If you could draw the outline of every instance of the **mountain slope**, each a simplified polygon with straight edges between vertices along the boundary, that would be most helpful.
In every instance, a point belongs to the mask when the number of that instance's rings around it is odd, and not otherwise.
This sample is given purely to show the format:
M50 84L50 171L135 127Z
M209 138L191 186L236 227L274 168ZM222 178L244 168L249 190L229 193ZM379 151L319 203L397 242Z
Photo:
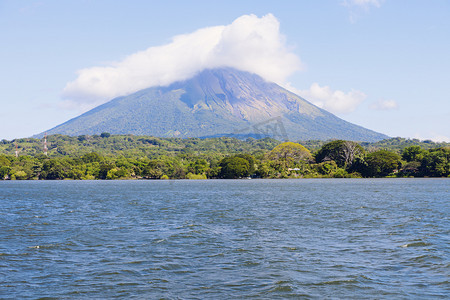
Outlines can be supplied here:
M313 139L345 139L361 141L375 141L383 139L387 136L347 122L322 109L315 106L298 96L273 83L267 82L257 75L229 68L206 70L188 80L175 83L167 87L155 87L142 90L128 96L116 98L58 126L48 131L48 134L64 134L71 135L94 134L105 132L116 134L150 135L164 137L198 137L232 135L240 136L270 136L280 139L302 140Z

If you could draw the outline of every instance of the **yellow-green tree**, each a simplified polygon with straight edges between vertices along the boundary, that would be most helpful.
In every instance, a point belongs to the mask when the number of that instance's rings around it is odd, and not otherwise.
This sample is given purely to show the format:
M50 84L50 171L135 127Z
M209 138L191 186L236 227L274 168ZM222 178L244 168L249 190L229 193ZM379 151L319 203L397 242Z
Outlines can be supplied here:
M312 156L309 150L302 145L297 143L291 142L286 142L277 146L271 151L268 153L267 158L271 160L278 160L283 161L288 164L304 162L309 162L312 160Z

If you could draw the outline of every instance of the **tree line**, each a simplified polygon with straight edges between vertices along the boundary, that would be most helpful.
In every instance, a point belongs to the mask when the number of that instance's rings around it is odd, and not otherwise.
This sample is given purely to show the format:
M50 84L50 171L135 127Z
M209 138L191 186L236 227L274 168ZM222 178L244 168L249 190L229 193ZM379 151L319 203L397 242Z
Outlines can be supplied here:
M44 155L40 149L42 141L35 139L21 139L21 154L17 156L9 154L14 148L14 142L1 142L5 150L0 150L0 179L23 180L35 179L44 180L72 179L76 180L111 179L166 179L253 178L347 178L398 177L450 177L450 147L446 146L430 147L426 148L421 145L410 145L403 148L390 150L363 146L358 142L340 140L321 142L320 147L311 147L312 142L303 144L290 142L283 143L269 138L257 140L251 138L244 141L231 138L185 139L103 135L91 137L84 136L72 137L58 135L49 137L49 156Z

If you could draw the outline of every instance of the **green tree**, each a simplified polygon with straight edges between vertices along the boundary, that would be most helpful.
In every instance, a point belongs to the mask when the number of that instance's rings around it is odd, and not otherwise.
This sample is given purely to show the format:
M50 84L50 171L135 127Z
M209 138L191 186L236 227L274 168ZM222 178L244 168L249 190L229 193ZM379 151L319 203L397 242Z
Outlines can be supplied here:
M0 166L0 180L2 180L10 176L11 172L11 168L8 166Z
M110 170L116 167L114 163L113 162L105 161L104 161L99 164L99 167L96 173L97 173L97 178L102 179L107 179L108 173Z
M91 152L91 153L84 154L81 158L83 162L87 163L98 162L102 161L103 159L103 157L99 155L99 154L95 152Z
M283 162L284 167L294 166L296 163L303 162L307 162L312 161L312 156L309 150L300 144L291 142L286 142L277 146L271 151L267 155L268 160L275 160Z
M421 163L417 161L409 161L411 162L407 162L402 168L400 172L400 175L404 177L411 177L411 176L415 177L420 176Z
M338 167L346 169L350 169L355 159L364 157L365 152L362 146L355 142L351 141L340 140L336 140L328 143L322 146L315 156L316 162L319 163L330 160L335 161Z
M13 175L15 179L20 180L24 180L28 179L28 175L25 171L21 170L18 171L13 174Z
M237 154L236 157L239 157L244 159L248 161L250 166L249 171L250 174L254 174L256 169L255 167L256 163L255 157L249 154Z
M143 172L143 176L146 177L150 179L160 179L163 175L167 175L168 167L165 161L164 161L160 159L152 159L144 169Z
M450 148L439 148L437 149L430 149L423 157L421 161L421 165L420 170L422 176L439 177L446 177L450 176Z
M386 176L399 169L401 165L401 157L396 153L385 150L380 150L373 152L366 155L365 161L367 164L366 170L364 170L363 175L370 177L382 177Z
M316 165L315 166L317 170L317 172L323 175L327 175L329 176L333 173L337 171L339 167L338 167L337 163L333 160L329 161L325 161L320 163Z
M209 168L209 166L208 162L204 159L196 159L190 163L188 167L188 172L192 173L193 174L206 174Z
M57 180L60 179L70 178L69 174L71 171L72 165L66 161L59 159L51 159L46 161L45 161L42 168L41 177L43 179Z
M223 159L220 163L220 175L219 173L220 178L231 179L247 177L250 175L250 164L247 160L240 157L232 156L234 157L228 157Z
M111 169L107 172L106 179L112 180L110 179L116 179L125 178L129 176L127 173L128 172L124 169L119 168L115 167Z
M419 146L413 145L414 146L405 147L402 152L402 158L408 162L415 161L420 161L423 157L426 151L424 150Z
M262 161L259 165L257 170L256 171L256 176L258 177L265 178L269 178L273 176L274 171L272 167L271 166L271 162L266 160L267 161Z
M5 166L10 166L11 162L5 155L0 155L0 167Z

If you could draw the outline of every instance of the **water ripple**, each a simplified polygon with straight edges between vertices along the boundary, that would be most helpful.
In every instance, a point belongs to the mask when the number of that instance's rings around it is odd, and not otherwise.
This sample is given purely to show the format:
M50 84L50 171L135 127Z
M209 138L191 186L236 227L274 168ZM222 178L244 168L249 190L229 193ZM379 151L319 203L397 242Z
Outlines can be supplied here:
M353 298L448 299L450 259L449 179L365 180L315 180L162 181L0 182L0 299L15 299L123 298L132 299L239 299L244 298L267 299L344 299Z

